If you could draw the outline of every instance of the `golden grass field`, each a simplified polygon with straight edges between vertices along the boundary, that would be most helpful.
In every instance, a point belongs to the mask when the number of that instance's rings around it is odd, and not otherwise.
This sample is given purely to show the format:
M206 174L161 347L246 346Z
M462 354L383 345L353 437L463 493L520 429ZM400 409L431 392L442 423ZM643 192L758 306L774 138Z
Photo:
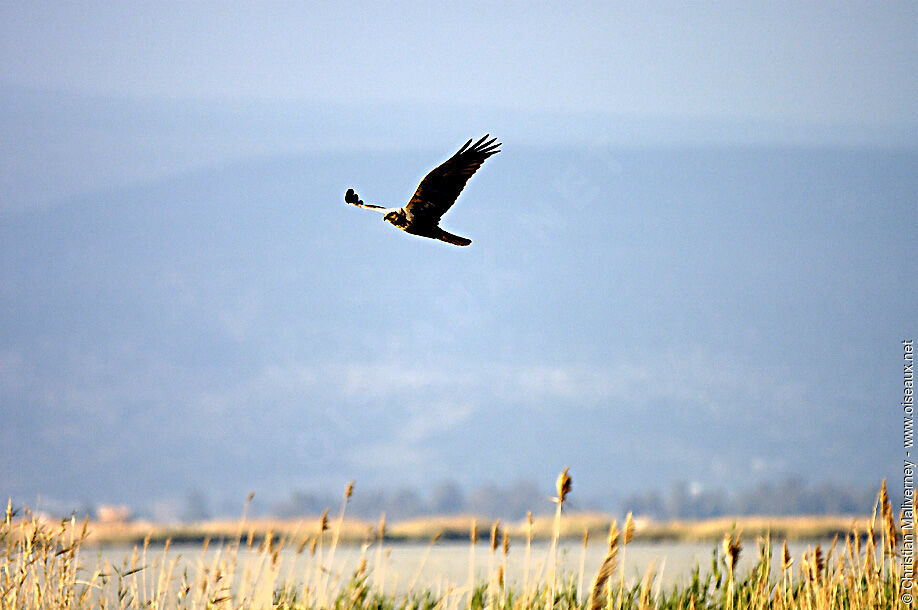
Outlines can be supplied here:
M48 522L9 504L0 527L0 597L2 608L541 608L617 609L622 608L779 608L784 609L895 608L908 606L913 563L903 555L902 518L894 514L883 483L873 514L860 519L824 517L771 519L763 517L660 524L629 518L620 524L602 515L562 512L571 481L565 470L558 480L555 514L514 523L481 523L465 517L370 523L346 519L350 485L337 514L304 521L250 520L204 522L175 528L139 523ZM664 589L652 564L640 578L625 578L628 546L638 540L718 540L709 566L695 566L687 580ZM415 585L428 554L443 536L467 541L468 578L464 582L442 583L435 587ZM428 540L428 548L407 588L387 591L384 577L393 541ZM578 571L559 562L559 541L576 537L584 542ZM196 541L201 547L196 563L182 563L168 551L174 541ZM604 556L595 573L584 573L587 538L604 540ZM832 539L793 557L785 541L801 538ZM339 547L346 541L359 544L359 561L346 568ZM123 559L114 560L92 550L100 545L127 545ZM740 571L738 561L745 554L748 568ZM532 542L544 539L538 557ZM508 577L512 566L521 577Z

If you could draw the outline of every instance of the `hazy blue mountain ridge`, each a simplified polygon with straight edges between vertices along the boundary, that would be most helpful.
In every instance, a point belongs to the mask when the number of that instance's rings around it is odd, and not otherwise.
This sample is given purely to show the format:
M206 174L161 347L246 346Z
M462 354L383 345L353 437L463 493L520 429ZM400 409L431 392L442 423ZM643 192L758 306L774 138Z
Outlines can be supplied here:
M875 482L894 473L895 397L882 394L897 380L897 346L915 311L914 262L907 236L915 234L916 152L907 150L743 147L670 150L593 147L516 148L511 141L473 179L442 225L474 241L466 250L401 234L375 214L344 205L343 190L352 186L368 202L400 206L428 170L449 152L338 152L259 157L101 191L44 209L0 211L0 393L5 421L0 434L0 487L12 496L145 502L193 489L243 498L256 478L261 495L281 499L293 489L336 487L351 477L366 485L397 479L413 486L453 477L467 486L486 480L552 480L562 465L571 465L581 490L641 491L664 466L668 477L729 486L799 473L814 480Z

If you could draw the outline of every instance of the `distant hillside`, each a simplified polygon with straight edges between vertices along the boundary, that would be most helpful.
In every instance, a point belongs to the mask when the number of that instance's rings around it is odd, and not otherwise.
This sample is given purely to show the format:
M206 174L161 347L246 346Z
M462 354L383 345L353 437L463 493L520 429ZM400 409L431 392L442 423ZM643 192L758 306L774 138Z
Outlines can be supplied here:
M611 498L678 480L735 487L799 472L810 480L872 483L896 470L894 398L883 393L896 382L897 342L912 323L915 266L908 237L915 234L916 153L873 150L736 148L674 151L592 148L517 149L511 141L473 180L443 225L473 239L473 247L462 251L398 233L374 215L343 205L343 191L352 186L370 203L404 203L424 173L448 154L365 152L264 157L95 193L42 210L0 212L0 402L0 489L18 501L148 503L181 499L196 488L234 507L250 490L270 506L296 490L337 489L344 481L421 488L449 478L469 487L489 481L548 480L566 463L592 497Z

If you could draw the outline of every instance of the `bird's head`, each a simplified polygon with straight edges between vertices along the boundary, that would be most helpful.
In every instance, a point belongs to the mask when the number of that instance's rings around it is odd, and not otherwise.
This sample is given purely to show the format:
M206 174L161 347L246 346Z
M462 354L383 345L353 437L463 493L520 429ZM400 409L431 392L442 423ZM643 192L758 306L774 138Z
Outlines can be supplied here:
M398 227L402 228L408 225L407 219L405 213L401 210L394 210L389 212L384 215L384 220Z

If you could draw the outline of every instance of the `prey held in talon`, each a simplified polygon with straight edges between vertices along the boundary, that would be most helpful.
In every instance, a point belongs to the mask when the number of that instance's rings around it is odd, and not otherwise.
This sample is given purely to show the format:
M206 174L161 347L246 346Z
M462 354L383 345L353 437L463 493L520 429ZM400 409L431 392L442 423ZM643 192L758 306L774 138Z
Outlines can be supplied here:
M428 173L418 186L411 200L402 208L390 208L364 203L353 189L348 189L345 195L345 202L351 205L380 212L384 215L384 220L398 228L414 235L438 240L458 246L467 246L472 243L470 239L447 232L439 226L440 220L455 202L468 181L488 157L499 152L500 143L494 138L488 140L489 133L473 144L469 140L450 158Z

